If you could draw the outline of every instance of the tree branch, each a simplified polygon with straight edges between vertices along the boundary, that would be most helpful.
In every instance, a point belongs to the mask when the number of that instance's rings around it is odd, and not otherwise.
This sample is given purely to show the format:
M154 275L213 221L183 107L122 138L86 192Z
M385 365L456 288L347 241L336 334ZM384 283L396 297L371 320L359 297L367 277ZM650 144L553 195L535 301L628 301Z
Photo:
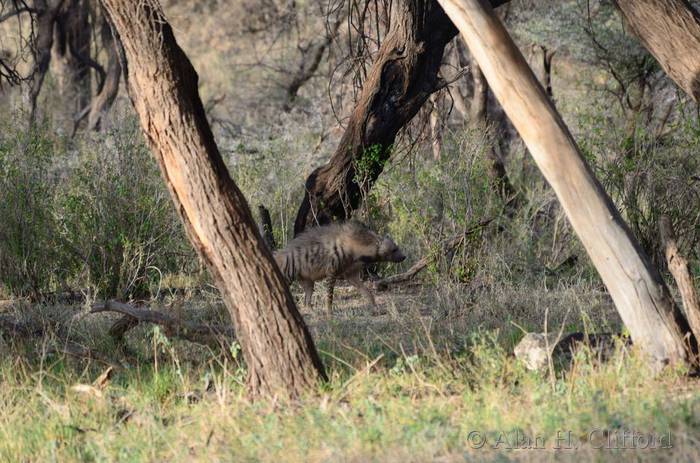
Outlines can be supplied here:
M125 323L123 318L116 322L126 325L124 330L118 330L122 335L127 330L134 327L140 323L149 323L158 325L163 327L166 335L179 338L203 345L214 346L221 346L224 342L228 343L235 338L233 329L227 326L205 325L179 320L167 314L152 310L133 307L133 306L115 301L108 301L93 306L91 313L115 312L132 318L137 323ZM114 325L110 331L114 336L115 329Z

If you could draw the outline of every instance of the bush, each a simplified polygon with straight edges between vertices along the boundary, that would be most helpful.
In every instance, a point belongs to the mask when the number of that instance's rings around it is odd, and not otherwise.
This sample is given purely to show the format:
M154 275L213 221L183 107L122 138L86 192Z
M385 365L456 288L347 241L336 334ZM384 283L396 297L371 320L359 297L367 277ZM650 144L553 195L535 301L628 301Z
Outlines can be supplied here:
M74 141L50 137L48 129L44 127L27 134L11 122L5 122L0 140L0 215L0 281L11 294L38 297L46 292L68 289L86 291L96 296L125 298L147 296L156 290L163 274L191 271L198 261L188 242L155 162L142 141L135 123L127 122L119 129L98 137L88 134Z
M447 271L459 281L466 280L474 263L468 254L459 250L451 255L443 255L442 242L472 227L483 219L501 214L503 205L499 196L493 193L488 176L485 155L489 141L483 132L475 130L459 131L445 137L441 160L435 162L424 159L400 162L386 169L369 195L367 209L370 220L377 229L385 226L400 246L417 260L423 255L434 254L437 258L431 269L440 272Z
M637 127L630 141L624 138L621 124L611 127L602 101L594 101L579 118L581 130L588 135L580 143L601 182L620 210L628 225L647 253L655 258L656 265L666 266L658 234L658 225L661 215L668 215L672 220L683 254L694 259L700 259L697 246L700 241L700 217L697 210L700 187L693 173L700 171L700 161L696 155L700 142L700 130L699 119L680 101L678 119L671 122L669 132L661 138L654 131L655 127L650 124Z
M273 233L278 247L283 247L292 234L293 225L299 205L303 196L303 189L305 177L302 171L303 164L296 157L295 151L304 149L304 142L296 141L303 146L290 146L282 140L276 139L265 143L259 148L252 148L241 145L236 147L234 156L230 159L229 168L236 184L244 194L257 221L257 205L264 205L270 212L273 225Z
M51 290L58 286L66 275L64 263L63 244L57 232L57 223L53 208L53 199L59 180L51 167L57 155L55 151L60 144L48 138L43 130L24 132L16 130L7 122L2 122L0 133L0 282L8 292L21 296L36 296L42 291Z
M198 261L187 241L156 163L138 135L137 126L128 123L125 128L110 133L104 143L87 138L81 142L74 169L70 171L64 187L57 199L56 208L60 213L59 221L63 239L72 253L76 283L91 288L103 297L128 297L148 295L158 285L163 273L177 272Z

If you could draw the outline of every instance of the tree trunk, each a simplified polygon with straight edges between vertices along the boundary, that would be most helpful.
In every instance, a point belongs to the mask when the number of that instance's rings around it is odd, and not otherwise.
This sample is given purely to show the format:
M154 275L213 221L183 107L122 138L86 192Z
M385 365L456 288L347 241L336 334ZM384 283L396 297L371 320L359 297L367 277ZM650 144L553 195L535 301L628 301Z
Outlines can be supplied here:
M362 195L362 187L369 188L379 176L392 151L392 146L398 133L417 113L431 94L444 84L438 77L445 46L456 35L457 31L436 0L402 0L393 3L389 31L382 43L375 61L369 72L340 143L329 162L313 171L306 181L306 191L295 221L294 234L298 234L311 224L325 224L335 220L347 218L359 205ZM361 166L362 182L358 181L356 167ZM492 0L492 5L497 6L506 1Z
M486 153L486 160L488 168L488 173L492 187L495 191L503 200L507 201L513 197L515 191L507 175L503 158L498 154L497 147L498 140L494 138L494 134L498 137L499 128L504 122L496 123L489 117L488 104L489 86L478 64L472 59L471 70L474 92L470 112L470 125L488 132L488 145Z
M553 97L551 78L552 61L556 51L549 50L546 46L538 44L533 44L530 48L529 58L528 60L533 71L549 97Z
M272 223L271 216L269 211L264 205L260 204L258 207L258 213L260 222L259 225L259 230L261 235L264 239L266 243L271 250L275 250L277 248L276 243L274 236Z
M439 0L448 15L457 26L487 79L492 90L523 139L538 166L557 195L563 208L597 269L634 341L649 355L652 366L658 369L667 363L684 362L688 357L683 338L690 331L687 322L672 300L662 279L632 235L616 208L590 170L566 126L507 32L485 0Z
M248 386L253 393L298 395L315 386L319 379L325 379L323 368L310 336L284 280L268 249L259 234L246 200L231 178L216 145L198 93L198 77L188 58L176 43L173 33L156 0L141 0L137 2L122 0L102 0L103 4L119 34L124 49L126 65L123 70L131 98L147 140L157 160L190 239L200 256L207 264L229 310L248 370Z
M467 101L472 98L474 93L473 84L471 77L471 71L469 71L464 79L459 79L450 86L450 96L452 99L454 107L465 120L469 120L469 106ZM470 65L463 42L459 36L452 41L452 45L447 53L447 60L451 67L458 70L462 69Z
M445 46L458 33L435 0L403 0L392 4L390 29L381 46L375 62L370 70L342 138L329 163L315 170L306 181L306 193L297 215L294 228L295 236L311 224L325 224L338 219L346 219L359 204L361 199L361 184L356 177L358 164L366 187L370 186L380 174L391 153L391 149L399 130L412 119L428 98L439 86L438 72Z
M32 80L29 92L30 111L29 120L31 126L35 123L37 102L46 75L49 69L51 58L51 52L54 40L54 24L63 0L35 0L36 18L34 27L35 31L34 50L34 68L32 74Z
M54 51L55 57L54 62L60 70L58 80L61 84L61 90L73 104L72 113L77 113L89 103L91 94L91 79L90 70L92 66L103 72L100 66L91 59L90 54L92 31L90 21L90 9L87 0L72 0L64 1L56 20L54 30Z
M121 70L120 59L118 51L121 45L107 18L103 18L101 26L101 31L102 43L106 50L108 60L106 74L105 78L97 94L93 97L89 107L87 116L88 120L87 125L87 130L99 130L103 124L106 115L109 111L118 93L121 74Z
M685 315L696 339L700 339L700 298L694 284L694 282L688 262L681 254L677 244L675 234L669 217L664 215L659 219L659 228L662 245L663 245L668 268L677 284L684 308Z
M696 101L700 101L700 18L690 4L685 0L615 0L629 26L641 40L669 76L682 89Z

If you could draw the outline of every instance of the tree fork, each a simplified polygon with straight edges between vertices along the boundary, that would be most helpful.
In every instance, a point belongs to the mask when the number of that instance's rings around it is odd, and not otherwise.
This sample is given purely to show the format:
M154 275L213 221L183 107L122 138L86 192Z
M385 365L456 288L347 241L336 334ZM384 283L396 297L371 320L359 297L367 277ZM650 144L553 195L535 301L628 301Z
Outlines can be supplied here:
M690 333L687 321L674 303L662 279L631 233L614 205L590 170L562 119L508 33L485 0L439 0L448 15L457 26L500 103L521 136L541 171L555 192L574 229L577 233L607 288L623 321L628 328L636 345L640 345L649 356L653 367L657 370L667 363L686 362L691 352L686 351L685 335ZM695 340L691 337L692 351L697 347Z
M253 394L279 394L299 396L325 378L323 367L309 333L295 305L289 290L266 245L259 234L246 200L231 178L215 143L198 91L198 77L192 65L178 44L156 0L101 0L122 42L125 61L122 66L130 97L140 120L144 134L157 161L192 244L208 267L221 293L232 319L248 370L248 386Z

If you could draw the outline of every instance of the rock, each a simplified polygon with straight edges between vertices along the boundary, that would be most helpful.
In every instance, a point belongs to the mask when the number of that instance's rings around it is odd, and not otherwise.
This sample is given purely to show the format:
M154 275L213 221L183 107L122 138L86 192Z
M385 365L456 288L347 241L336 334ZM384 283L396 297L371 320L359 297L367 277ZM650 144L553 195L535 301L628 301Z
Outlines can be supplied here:
M515 356L524 363L527 369L532 370L539 370L544 368L547 364L549 354L554 350L557 333L551 333L547 335L544 333L527 333L514 349Z
M527 333L514 349L515 356L530 370L538 370L546 368L550 352L555 363L569 362L577 348L584 344L596 353L601 360L607 360L615 351L616 339L620 338L620 334L605 333L597 334L588 334L577 332L560 336L562 338L557 342L558 333ZM631 341L626 337L624 345L631 345Z

